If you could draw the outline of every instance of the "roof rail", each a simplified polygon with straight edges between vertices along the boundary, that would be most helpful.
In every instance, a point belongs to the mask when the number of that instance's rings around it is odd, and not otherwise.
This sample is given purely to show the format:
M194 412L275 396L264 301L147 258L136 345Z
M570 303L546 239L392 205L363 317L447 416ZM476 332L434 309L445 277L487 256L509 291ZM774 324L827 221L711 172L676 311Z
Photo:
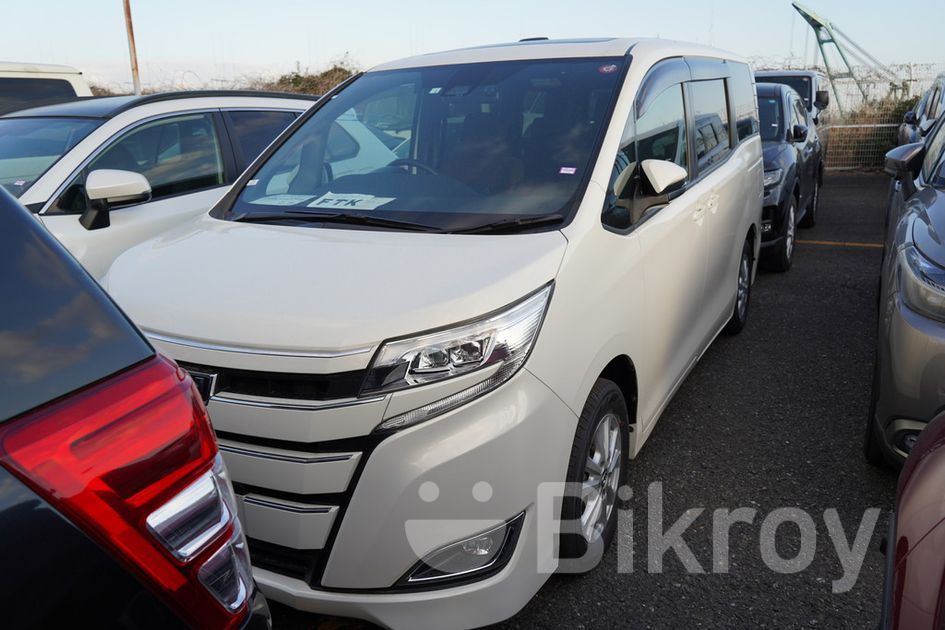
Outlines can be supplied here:
M521 42L546 41L550 39L546 36L539 36L535 37L529 37L518 40L521 44Z
M163 92L140 96L117 108L107 116L112 117L125 111L143 105L158 102L188 98L223 97L244 97L277 98L317 101L321 95L315 95L285 92L245 90L182 90L178 91Z

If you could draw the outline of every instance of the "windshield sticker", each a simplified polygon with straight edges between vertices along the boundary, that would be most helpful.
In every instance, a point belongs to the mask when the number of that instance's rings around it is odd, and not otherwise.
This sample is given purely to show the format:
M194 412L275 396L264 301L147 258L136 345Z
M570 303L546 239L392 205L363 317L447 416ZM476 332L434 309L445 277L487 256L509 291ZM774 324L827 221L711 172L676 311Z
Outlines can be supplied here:
M434 94L438 94L442 91L442 87L434 87L430 89L429 94L434 95Z
M618 70L619 66L615 64L607 64L599 67L598 71L602 74L609 74L614 72Z
M575 175L577 171L577 167L570 167L562 166L559 170L559 174L566 175Z
M286 206L301 205L312 199L312 195L292 194L277 194L264 197L250 202L254 204L276 206Z
M247 187L254 186L258 184L258 179L252 179L248 181L246 185Z
M376 209L383 205L395 200L395 198L383 197L376 197L372 195L351 193L328 193L308 204L308 207L318 208L372 210Z

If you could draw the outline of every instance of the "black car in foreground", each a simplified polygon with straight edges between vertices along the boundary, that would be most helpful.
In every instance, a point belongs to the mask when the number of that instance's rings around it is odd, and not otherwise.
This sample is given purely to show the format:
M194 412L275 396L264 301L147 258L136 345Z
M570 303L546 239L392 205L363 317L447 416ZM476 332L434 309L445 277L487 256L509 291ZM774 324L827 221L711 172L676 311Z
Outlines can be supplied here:
M159 355L71 256L5 191L0 189L0 412L0 601L4 627L239 628L269 626L270 618L265 599L256 591L232 490L203 404L189 376L171 361Z
M824 164L822 143L802 98L794 89L782 84L757 83L757 88L764 162L764 202L762 226L762 264L767 268L785 272L791 267L794 251L796 227L812 227L816 222L820 189L823 179Z

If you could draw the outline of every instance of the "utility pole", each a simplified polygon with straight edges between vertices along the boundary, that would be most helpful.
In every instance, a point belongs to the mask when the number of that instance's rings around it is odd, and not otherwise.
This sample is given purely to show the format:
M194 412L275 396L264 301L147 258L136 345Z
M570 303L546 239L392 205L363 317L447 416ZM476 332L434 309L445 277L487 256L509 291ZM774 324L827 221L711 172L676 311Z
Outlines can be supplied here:
M130 4L130 0L123 0L124 12L130 59L132 76L135 95L140 95L141 91L136 50Z

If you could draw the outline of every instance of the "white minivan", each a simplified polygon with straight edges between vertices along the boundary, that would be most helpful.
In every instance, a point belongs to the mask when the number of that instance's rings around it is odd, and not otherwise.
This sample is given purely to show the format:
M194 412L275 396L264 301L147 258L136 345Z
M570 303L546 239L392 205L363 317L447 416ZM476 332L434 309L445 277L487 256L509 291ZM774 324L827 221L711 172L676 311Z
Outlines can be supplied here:
M718 333L744 327L760 240L763 171L753 76L744 59L711 48L662 40L598 39L524 42L425 55L382 65L338 87L277 140L205 217L126 251L105 278L108 290L160 349L192 373L205 398L237 493L258 582L268 597L302 610L359 617L390 627L439 628L482 626L515 615L555 569L607 546L615 536L618 489L669 400ZM558 495L572 481L559 510L547 498Z

